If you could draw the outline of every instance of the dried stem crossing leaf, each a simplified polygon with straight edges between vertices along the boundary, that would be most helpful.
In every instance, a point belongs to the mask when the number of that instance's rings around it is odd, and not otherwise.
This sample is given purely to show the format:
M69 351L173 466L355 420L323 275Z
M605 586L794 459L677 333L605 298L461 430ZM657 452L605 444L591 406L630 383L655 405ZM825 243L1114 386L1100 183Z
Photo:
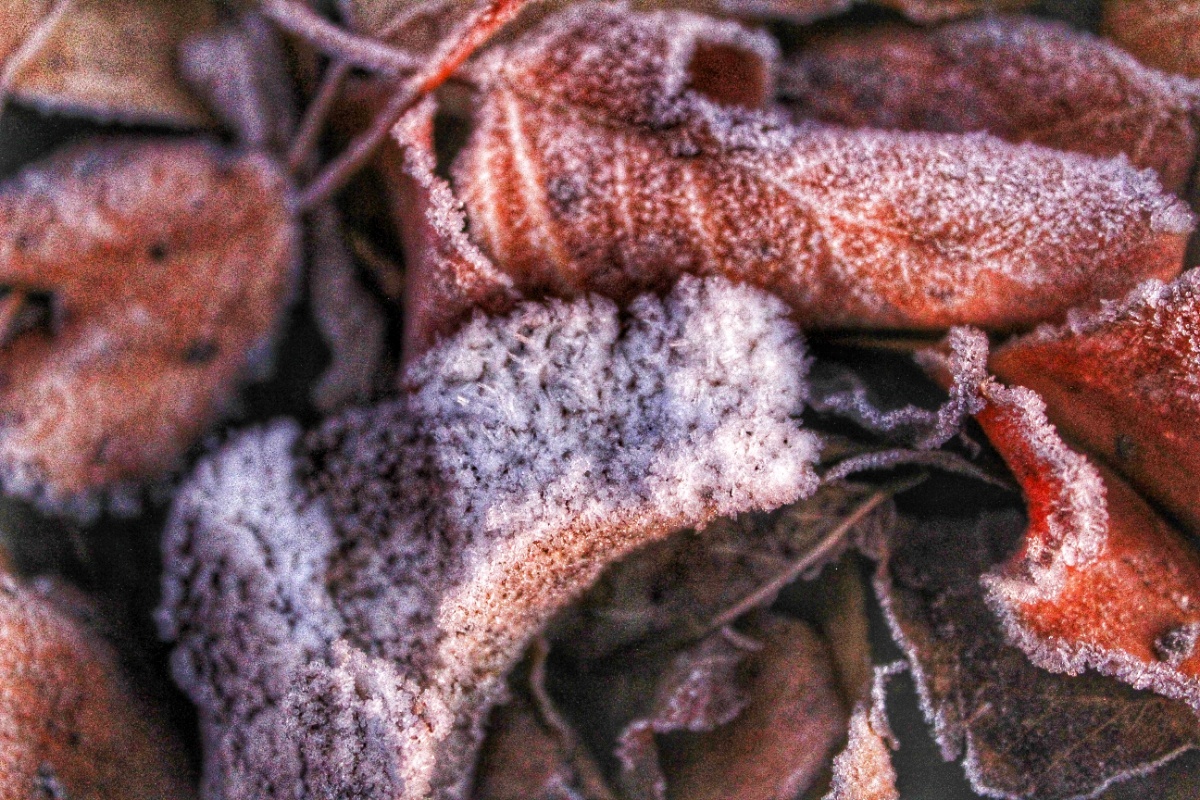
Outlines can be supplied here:
M212 119L181 82L176 69L178 46L190 35L211 29L217 22L217 8L214 0L73 0L47 38L13 74L9 88L14 97L45 109L86 114L100 119L184 126L209 125ZM47 0L8 0L0 11L0 63L14 57L58 4Z
M0 350L0 413L0 468L6 490L84 514L95 510L101 493L129 494L129 488L178 466L181 456L231 403L238 385L263 358L294 279L296 238L284 179L267 158L236 155L205 143L114 141L88 144L60 154L0 186L0 283L26 293L48 295L54 316L48 325L22 333Z
M847 126L949 132L986 131L1009 141L1026 142L1103 157L1126 154L1135 166L1156 169L1166 189L1179 193L1190 177L1200 139L1193 114L1200 97L1196 85L1145 67L1113 44L1057 23L1018 18L994 18L924 31L890 27L831 35L804 49L782 67L780 94L798 116Z

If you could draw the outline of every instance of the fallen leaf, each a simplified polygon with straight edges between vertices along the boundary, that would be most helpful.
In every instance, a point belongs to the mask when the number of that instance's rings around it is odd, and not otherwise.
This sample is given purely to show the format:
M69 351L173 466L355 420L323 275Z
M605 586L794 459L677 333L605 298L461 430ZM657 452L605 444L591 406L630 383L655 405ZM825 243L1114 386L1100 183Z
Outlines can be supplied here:
M1200 138L1194 114L1200 94L1190 83L1145 67L1111 43L1061 24L1020 17L996 17L923 31L894 27L836 33L817 40L782 65L779 94L797 116L846 126L948 132L986 131L1008 141L1026 142L1103 157L1125 154L1135 166L1155 169L1167 190L1180 193L1191 175Z
M476 318L409 368L406 394L393 402L336 416L301 442L293 425L245 434L204 463L179 496L166 535L162 635L175 641L174 675L199 707L207 742L206 782L224 796L278 797L292 789L316 796L353 794L368 786L394 797L458 797L465 791L487 713L503 692L505 677L533 636L596 578L606 564L674 531L738 512L784 505L814 492L817 441L793 419L804 398L805 353L781 303L770 296L717 279L686 279L665 299L646 296L622 314L603 298L523 305L506 318ZM339 767L348 752L361 752L350 773Z
M0 796L7 798L75 798L82 800L184 799L196 796L187 779L189 771L182 749L123 672L116 651L82 619L57 606L53 592L38 585L22 585L9 574L0 575L0 753Z
M1017 10L1034 5L1035 0L875 0L880 4L901 12L911 20L921 23L933 23L975 14Z
M206 143L144 140L110 140L78 145L0 184L0 283L12 289L9 300L44 293L53 311L48 324L20 333L0 350L0 416L0 469L6 490L59 510L94 514L104 494L120 505L136 497L133 488L179 466L182 456L234 401L235 390L253 369L260 368L295 279L296 237L285 179L267 157L236 154Z
M475 240L522 292L572 297L592 291L624 301L641 291L663 288L682 272L718 274L766 288L788 302L801 326L939 328L965 320L1001 330L1062 318L1070 307L1120 295L1146 276L1177 276L1192 217L1180 201L1162 193L1155 179L1119 161L1102 161L1028 145L1014 146L986 136L884 132L787 125L773 115L735 107L756 105L774 65L772 40L730 24L684 14L635 15L605 7L584 6L565 13L513 48L494 52L475 131L453 170ZM711 53L740 54L737 70L710 84L696 83Z
M864 696L856 705L849 721L848 740L843 750L835 757L830 791L823 800L899 800L900 796L896 787L896 774L889 751L897 747L886 716L886 682L891 675L905 666L903 661L888 666L877 668Z
M472 800L578 800L577 780L555 736L538 718L535 709L529 700L518 694L511 702L498 707L493 711L480 757L475 786L471 794Z
M192 127L210 125L212 119L179 79L176 68L178 47L187 36L212 29L218 21L217 7L213 0L73 0L44 43L15 71L8 88L14 97L43 109L88 115L98 119ZM8 0L0 13L0 63L11 58L56 6L53 0Z
M1049 673L1032 665L1021 650L1006 642L1003 631L985 601L979 579L1017 543L1025 527L1021 516L1012 512L975 517L910 520L892 537L892 551L881 564L875 585L893 634L909 658L924 710L947 761L965 756L964 767L975 791L988 796L1050 800L1087 797L1112 782L1138 775L1200 743L1200 724L1187 705L1144 691L1134 691L1113 679L1090 672L1072 676Z
M996 349L989 366L1005 382L1034 389L1046 403L1048 417L1069 439L1100 458L1180 519L1193 533L1200 534L1200 505L1195 488L1200 468L1200 362L1200 270L1192 270L1170 284L1151 282L1140 286L1119 302L1106 303L1098 312L1072 314L1064 327L1045 328Z
M1106 0L1103 4L1103 28L1106 34L1120 45L1146 63L1165 70L1200 78L1200 3L1195 0Z
M847 719L827 645L806 623L776 615L754 616L744 631L750 639L761 643L761 649L746 655L745 704L725 723L720 713L679 720L679 692L670 693L669 714L656 713L655 725L667 788L665 797L692 800L716 800L733 797L743 800L789 800L805 790L823 769L837 740L845 733ZM726 704L719 710L729 712L735 708ZM682 694L691 701L692 695L685 690Z

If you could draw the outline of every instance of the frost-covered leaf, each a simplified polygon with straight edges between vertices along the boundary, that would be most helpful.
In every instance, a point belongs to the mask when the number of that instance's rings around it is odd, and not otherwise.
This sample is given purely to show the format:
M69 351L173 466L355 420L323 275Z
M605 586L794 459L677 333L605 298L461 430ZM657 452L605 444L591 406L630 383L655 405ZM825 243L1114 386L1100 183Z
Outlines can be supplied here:
M73 798L77 800L185 800L194 796L183 748L168 732L158 712L150 709L121 665L116 651L83 619L70 612L81 609L73 599L66 610L58 605L54 589L45 581L25 586L6 573L0 576L0 798Z
M1195 0L1105 0L1103 23L1105 34L1146 63L1165 70L1200 78L1200 3Z
M909 657L925 712L947 761L965 756L964 767L975 790L989 796L1051 800L1089 796L1109 782L1135 775L1200 743L1200 723L1187 705L1148 692L1132 690L1113 679L1088 672L1075 676L1054 674L1034 667L1020 649L1006 642L1002 629L986 603L978 580L1018 542L1025 524L1017 513L1003 513L971 518L944 518L909 522L892 540L892 551L881 565L876 585L894 635Z
M37 48L15 70L10 83L12 96L41 108L82 114L107 120L189 126L211 124L211 118L180 80L176 67L178 47L187 36L213 28L217 22L217 6L213 0L73 0ZM8 0L0 13L0 64L22 56L22 47L59 5L53 0Z
M1200 498L1196 490L1200 466L1200 270L1192 270L1167 286L1154 281L1140 286L1120 302L1108 303L1097 313L1073 313L1065 327L1042 329L995 350L989 367L1004 381L1036 390L1046 403L1048 418L1072 441L1100 457L1150 497L1164 505L1195 533L1200 533Z
M892 27L837 33L818 40L787 61L781 71L780 96L798 117L857 127L954 132L985 131L1009 141L1027 142L1104 157L1126 154L1135 166L1156 169L1166 189L1179 193L1191 175L1199 138L1193 113L1200 95L1192 84L1148 68L1108 42L1060 24L1025 18L998 17L924 31Z
M247 434L203 464L176 503L166 542L163 635L176 640L175 675L199 706L208 742L206 781L226 798L345 795L371 791L399 797L459 797L466 788L486 714L502 693L504 678L532 636L592 582L607 563L673 531L735 513L787 504L814 492L816 441L793 420L805 397L803 347L777 299L721 280L686 279L665 299L644 296L623 313L603 299L521 305L510 317L475 319L408 369L408 394L387 404L345 413L302 441L290 426ZM340 759L357 747L362 753L353 771L339 770Z
M0 417L0 470L7 491L80 513L94 512L101 495L130 498L130 488L178 466L182 456L234 401L236 389L252 369L260 366L294 281L296 239L285 180L268 158L225 151L209 143L139 140L88 142L60 153L0 185L0 284L13 290L8 299L48 297L49 319L15 336L0 349Z
M1066 447L1045 415L1044 404L1032 390L989 383L982 388L989 405L976 417L1021 484L1029 507L1030 526L1020 547L1002 568L986 577L988 599L1003 622L1008 639L1022 648L1036 664L1051 670L1078 674L1088 668L1187 702L1200 710L1200 653L1195 650L1200 619L1200 553L1122 479Z
M806 623L779 616L756 615L745 630L749 640L740 647L719 633L678 654L659 680L654 705L646 717L634 720L622 733L618 751L629 796L637 800L664 800L668 797L701 800L736 797L746 800L789 800L809 786L823 767L833 745L845 733L846 715L827 646Z
M903 661L890 665L876 668L869 692L856 705L850 717L847 741L844 748L834 759L830 792L826 795L825 800L900 800L896 785L896 774L889 751L897 747L886 714L886 683L892 674L905 666Z
M1146 276L1177 276L1192 217L1180 201L1162 192L1155 177L1118 160L1105 161L977 135L903 133L788 125L770 113L750 111L770 88L776 50L771 40L727 23L680 13L638 15L599 5L566 11L518 45L492 54L490 78L472 139L454 169L475 240L523 292L575 296L592 290L621 300L668 285L680 273L718 274L766 288L786 301L803 326L937 328L964 321L1004 330L1064 317L1068 307L1124 294ZM718 55L729 69L708 70Z

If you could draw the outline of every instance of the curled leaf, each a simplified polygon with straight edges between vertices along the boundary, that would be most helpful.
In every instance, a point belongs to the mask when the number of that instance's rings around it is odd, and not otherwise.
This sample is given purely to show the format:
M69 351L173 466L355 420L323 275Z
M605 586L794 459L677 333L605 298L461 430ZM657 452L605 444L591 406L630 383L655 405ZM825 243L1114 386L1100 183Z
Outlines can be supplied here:
M115 651L88 623L57 606L52 592L24 585L7 574L0 576L0 794L4 798L67 797L83 800L130 800L146 798L181 800L195 796L187 781L188 770L182 750L125 675Z
M82 145L29 169L0 186L0 283L12 289L11 297L48 296L53 315L42 326L21 333L0 350L0 415L0 470L7 490L57 508L91 514L104 493L130 498L130 488L178 466L183 454L232 403L236 388L252 368L260 367L294 279L296 244L285 179L266 157L230 153L204 142L111 142Z
M1167 190L1180 193L1190 176L1200 139L1193 113L1199 94L1188 82L1147 68L1111 43L1060 24L1029 19L999 17L923 31L889 27L837 34L822 38L785 63L781 77L780 95L798 116L854 127L951 132L985 131L1011 142L1027 142L1103 157L1126 155L1136 167L1155 169Z
M1192 217L1180 201L1163 193L1154 177L1117 160L1105 161L974 135L941 135L791 126L772 114L751 111L769 90L775 52L770 40L710 19L678 13L636 15L602 6L583 6L561 14L519 44L496 55L475 130L454 171L476 241L522 292L574 296L593 291L622 300L669 284L679 273L718 274L767 289L785 300L804 327L937 328L964 321L1005 330L1064 317L1068 307L1122 294L1146 276L1178 275ZM710 72L717 53L731 68Z
M1194 532L1200 533L1200 500L1195 489L1200 467L1200 362L1200 270L1192 270L1168 285L1152 282L1140 286L1121 301L1108 303L1098 312L1072 314L1064 327L1042 329L995 350L989 366L1003 381L1035 389L1046 403L1048 416L1067 438L1097 455L1184 522Z
M987 405L976 417L1020 483L1028 506L1029 526L1021 545L1003 566L985 577L988 599L1004 625L1007 638L1025 651L1033 662L1049 670L1076 675L1089 668L1200 708L1200 653L1195 652L1193 630L1200 630L1200 554L1120 477L1067 447L1046 417L1044 403L1031 389L1006 387L990 379L979 386Z
M16 70L7 87L14 97L45 109L86 114L104 120L190 126L211 124L208 113L180 80L176 68L178 47L188 36L212 29L217 23L217 6L213 0L72 0L43 43ZM12 58L53 11L55 3L50 0L9 0L0 12L0 63Z
M804 398L804 351L779 302L746 287L685 279L666 299L643 297L624 316L602 299L522 305L510 317L475 319L408 369L409 393L395 402L338 416L300 443L293 427L248 434L204 464L176 504L167 539L162 631L177 642L175 676L199 705L208 741L207 781L225 797L280 797L297 787L314 796L355 794L368 785L396 797L459 797L466 788L486 715L503 691L504 678L532 636L593 581L607 563L650 541L731 513L786 504L815 491L815 440L791 419ZM353 773L337 768L344 751L361 746L363 753Z
M1146 63L1165 70L1200 78L1200 3L1195 0L1106 0L1103 4L1103 27L1106 34L1124 48Z
M1000 561L1022 534L1025 522L1015 512L907 522L892 539L891 552L883 561L875 584L894 636L909 658L924 710L946 760L964 757L964 767L975 791L988 796L1050 800L1089 797L1107 785L1136 776L1200 743L1200 724L1187 705L1144 691L1136 691L1112 679L1091 672L1070 676L1050 673L1033 666L1021 650L1005 641L1004 633L985 601L978 577Z

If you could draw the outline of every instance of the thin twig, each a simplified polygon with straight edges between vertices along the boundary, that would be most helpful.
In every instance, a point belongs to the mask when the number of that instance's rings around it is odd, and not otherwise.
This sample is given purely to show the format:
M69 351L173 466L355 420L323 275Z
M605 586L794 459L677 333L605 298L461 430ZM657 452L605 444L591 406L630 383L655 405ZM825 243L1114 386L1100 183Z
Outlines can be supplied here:
M0 72L0 115L7 105L13 86L20 73L44 47L74 4L74 0L58 0L48 14L39 21L32 32L11 55Z
M299 201L301 210L307 211L330 197L367 163L406 111L421 98L438 87L489 38L519 12L528 0L487 0L483 8L476 12L461 26L459 37L413 76L402 83L368 129L351 143L343 153L327 165L325 169L301 194Z
M865 500L814 547L773 578L760 586L740 601L713 619L705 629L705 635L729 625L751 610L769 604L783 588L820 562L837 549L853 529L885 501L896 494L913 487L924 480L924 475L918 478L894 482L879 489Z
M351 63L343 59L336 59L327 67L316 94L306 109L287 156L288 167L293 174L310 169L313 163L319 139L334 104L353 68Z
M600 768L571 725L561 716L546 689L546 665L550 648L545 636L540 636L532 643L529 685L536 709L545 724L553 730L578 778L585 796L591 800L618 800L618 796L608 785Z
M304 40L322 52L334 58L368 70L392 75L418 71L425 60L406 51L373 38L356 35L331 22L296 0L262 0L261 12L284 30Z
M23 290L13 289L0 299L0 345L6 345L12 337L18 316L28 299L27 295Z

